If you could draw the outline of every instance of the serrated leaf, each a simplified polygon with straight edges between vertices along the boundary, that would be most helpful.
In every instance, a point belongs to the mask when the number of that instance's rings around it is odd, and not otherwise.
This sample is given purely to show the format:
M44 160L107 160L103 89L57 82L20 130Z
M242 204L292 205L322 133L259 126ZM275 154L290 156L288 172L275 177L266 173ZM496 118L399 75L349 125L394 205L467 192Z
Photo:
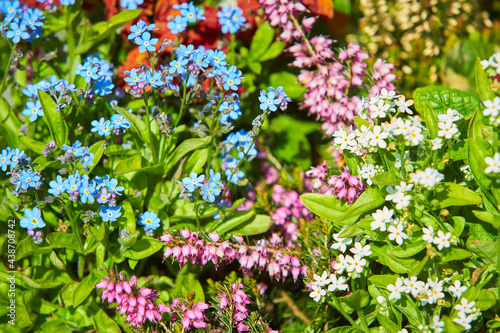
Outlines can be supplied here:
M417 88L412 95L415 103L415 107L418 112L422 114L426 103L433 109L436 114L445 114L448 108L457 110L461 114L465 116L474 112L478 108L482 108L482 104L479 98L475 95L455 89L441 86L427 86L425 87Z

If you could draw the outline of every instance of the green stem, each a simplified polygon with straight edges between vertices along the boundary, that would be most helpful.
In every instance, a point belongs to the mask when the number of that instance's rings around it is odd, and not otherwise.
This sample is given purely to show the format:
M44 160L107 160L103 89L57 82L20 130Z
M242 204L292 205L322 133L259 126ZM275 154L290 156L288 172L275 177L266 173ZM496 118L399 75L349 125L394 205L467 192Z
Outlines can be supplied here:
M74 76L75 49L76 43L75 45L75 40L74 33L72 25L70 21L70 10L71 10L70 6L66 6L65 11L66 30L67 36L69 65L68 66L67 78L68 82L72 82L71 77Z
M181 107L179 115L177 119L176 119L173 128L177 127L183 115L185 107L186 101L186 96L187 86L190 76L191 73L189 71L186 77L186 81L181 83L183 84L183 94L181 103Z
M15 43L11 49L11 51L9 59L6 67L5 68L5 69L2 81L0 87L0 95L2 95L4 91L4 88L8 73L9 73L12 62L13 59L16 51L17 45L17 43Z
M336 309L347 319L352 326L358 327L358 326L355 322L343 309L340 303L336 297L334 296L332 296L334 304L333 304Z
M211 166L212 145L214 138L214 128L213 124L214 120L212 117L212 121L210 123L210 128L209 130L211 139L209 144L209 148L207 161L206 178L208 181L209 174L210 164ZM220 113L218 110L224 99L224 95L225 91L223 89L221 96L221 97L214 112L215 112L216 116L215 117L215 133L217 133L219 127L220 117Z
M366 333L369 333L370 331L368 324L365 317L364 312L363 310L358 310L360 311L357 311L359 318L362 324L363 328Z
M153 134L151 130L150 107L149 109L149 106L148 101L149 97L145 90L144 89L143 96L144 101L146 108L146 114L145 116L146 124L148 131L149 145L151 152L153 160L153 164L158 164L158 155L154 146L153 141Z

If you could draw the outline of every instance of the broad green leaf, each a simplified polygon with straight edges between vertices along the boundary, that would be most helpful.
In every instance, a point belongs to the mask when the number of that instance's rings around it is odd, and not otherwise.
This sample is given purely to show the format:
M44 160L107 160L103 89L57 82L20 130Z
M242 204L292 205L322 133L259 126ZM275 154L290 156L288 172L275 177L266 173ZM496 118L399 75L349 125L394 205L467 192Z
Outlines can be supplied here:
M98 333L119 333L122 331L121 330L117 323L112 319L101 309L99 309L99 310L94 316L93 314L94 327Z
M428 129L429 129L430 137L433 139L438 137L437 133L438 133L439 129L438 125L438 121L437 117L429 103L424 103L423 107L420 113L424 120Z
M360 333L364 332L364 331L354 327L350 326L342 326L340 327L336 327L327 331L326 333ZM305 333L307 333L306 331Z
M119 163L116 167L114 172L116 175L120 175L132 172L142 172L154 174L163 174L164 170L163 165L159 164L152 166L142 166L146 163L143 158L139 155L135 155L124 160Z
M44 113L44 119L46 119L51 134L53 139L58 147L62 147L66 143L67 135L67 130L66 125L63 119L62 114L57 108L56 102L46 93L41 90L38 90L38 96L42 109Z
M227 220L222 222L214 231L220 234L224 234L230 230L237 228L237 227L253 218L256 214L253 210L249 211L239 211L232 213Z
M274 29L267 22L259 26L255 33L251 43L249 57L256 60L260 59L260 56L264 54L271 44L274 38Z
M266 89L270 86L277 88L277 87L282 86L288 97L292 99L298 99L302 97L307 88L298 83L296 75L285 71L281 71L283 72L274 73L269 76L270 81L268 85L264 83L261 87L262 89Z
M43 143L30 138L24 135L19 135L18 138L20 143L27 148L28 148L34 152L39 155L41 155L46 145ZM25 149L21 145L20 149Z
M397 333L401 330L400 326L395 323L386 316L380 313L377 314L377 319L382 326L386 329L388 333Z
M138 237L140 236L140 232L138 231L134 232L132 232L123 238L118 238L118 243L119 243L126 249L130 248L132 246L137 243Z
M394 275L373 275L375 276L371 276L368 280L372 282L374 285L380 288L386 289L389 284L393 284L394 285L397 279L398 278Z
M150 144L149 133L147 125L133 113L130 113L124 109L113 104L113 109L125 118L131 125L135 132L137 132L141 139L149 145Z
M49 257L50 260L53 265L57 268L61 270L65 270L66 269L66 265L57 255L54 251L52 251Z
M268 49L266 49L264 53L260 55L259 60L260 61L262 62L273 59L281 55L287 43L282 41L278 40L274 42L273 42Z
M429 260L429 256L425 256L423 260L418 261L418 265L417 263L412 269L408 275L409 276L415 276L419 274L423 269Z
M444 332L449 333L460 333L464 331L462 326L459 325L453 322L452 319L447 316L443 316L439 319L444 322L445 326L444 327Z
M104 272L94 270L79 283L74 292L73 299L73 306L76 307L80 305L90 294L98 283L107 276Z
M477 91L483 102L487 100L493 100L496 95L491 89L492 83L487 74L482 67L481 61L478 57L475 63L475 79Z
M328 195L316 193L307 193L300 196L302 202L310 211L319 216L327 219L332 221L335 220L344 214L347 209L347 205L343 203L333 195Z
M401 299L397 302L392 303L395 307L401 311L408 319L411 325L416 326L420 325L424 320L421 312L418 305L406 294L403 294Z
M488 212L489 211L480 211L474 210L476 211L472 211L472 212L477 218L490 224L497 229L500 229L500 215Z
M185 164L183 172L186 174L191 174L189 173L194 172L198 174L202 172L203 172L204 168L203 168L207 161L208 157L208 153L209 149L207 148L203 148L205 149L201 149L194 151Z
M498 245L496 242L488 240L475 240L467 244L468 249L476 254L484 260L488 264L497 265Z
M485 311L492 307L496 302L496 297L495 293L490 290L482 289L479 293L478 298L474 301L476 302L475 307L481 311Z
M389 268L396 273L402 274L409 273L413 267L415 267L416 260L412 259L401 259L396 257L392 255L385 255L384 257Z
M416 110L422 114L426 103L433 109L436 114L445 114L448 108L454 109L465 116L474 112L477 108L481 108L482 106L480 99L475 95L455 89L441 86L427 86L425 87L418 88L414 91L413 96Z
M458 238L460 237L464 229L466 223L464 218L460 216L453 216L452 218L454 222L454 228L452 234L452 236L454 236Z
M370 298L369 293L363 290L358 290L356 291L350 295L339 297L339 301L346 303L349 307L356 311L359 311L369 304Z
M253 61L248 63L248 67L256 74L261 74L262 70L262 63Z
M189 153L195 150L206 147L212 141L212 137L210 136L203 138L193 138L185 140L180 144L168 158L165 167L167 173L175 166L176 166L180 159Z
M435 209L440 209L453 206L478 205L482 203L482 198L477 194L473 191L465 187L455 183L451 182L444 182L444 189L436 193L435 194L434 199L430 201L434 205Z
M48 246L41 246L34 244L32 237L26 237L21 241L17 244L16 251L16 260L19 260L29 255L40 254L44 254L48 253L52 251L52 248Z
M360 196L348 210L342 215L332 222L337 224L344 225L350 225L353 223L363 214L382 205L385 201L384 197L382 197L379 190L374 188L370 188L363 192Z
M175 281L175 286L171 292L172 297L178 297L185 296L189 292L195 292L195 302L205 301L204 291L202 286L196 277L196 275L192 273L188 273L186 269L182 269L178 274Z
M83 249L79 243L78 239L76 235L67 233L59 232L53 232L47 236L47 241L55 248L66 248L74 250L78 252L83 253Z
M245 235L247 236L261 234L267 232L272 224L273 224L273 220L267 215L257 214L250 220L229 231L230 234L237 235Z
M151 198L150 203L150 208L153 210L160 210L162 209L170 202L167 194L163 193L158 194L160 195L156 195Z
M354 117L355 123L357 128L361 130L361 128L363 125L369 128L372 126L372 123L367 120L357 116Z
M426 247L427 242L423 241L416 241L414 242L405 242L400 246L398 246L391 251L392 252L390 253L399 258L408 258L413 256L425 249Z
M125 252L123 256L131 259L138 260L146 258L152 255L157 252L162 248L164 244L160 241L152 238L143 238Z
M391 186L395 185L399 185L400 181L398 177L393 172L389 171L380 173L371 178L373 184L378 185L391 185Z
M9 146L14 148L15 147L19 147L18 134L19 136L19 129L22 124L16 116L14 111L3 97L0 96L0 126L3 130L3 134L7 140Z
M52 333L56 332L61 333L69 333L74 332L68 328L63 320L57 319L55 320L51 320L44 323L37 332L38 333Z
M95 240L99 242L100 242L104 239L106 231L106 228L104 224L99 224L101 225L95 225L97 226L90 225L89 228L90 233Z
M471 253L469 251L459 248L452 248L447 251L446 251L444 255L441 259L441 262L446 262L460 260L468 259L471 257Z

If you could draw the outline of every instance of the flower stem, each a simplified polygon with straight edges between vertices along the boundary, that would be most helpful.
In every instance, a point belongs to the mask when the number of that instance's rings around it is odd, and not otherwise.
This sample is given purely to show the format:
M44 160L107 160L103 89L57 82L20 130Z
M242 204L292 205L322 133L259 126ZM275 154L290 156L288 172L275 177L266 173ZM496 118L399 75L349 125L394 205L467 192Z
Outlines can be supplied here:
M17 43L15 43L11 49L11 51L9 59L6 67L5 68L3 78L0 87L0 96L3 94L4 90L4 88L8 73L9 73L12 62L13 59L16 51L17 45Z

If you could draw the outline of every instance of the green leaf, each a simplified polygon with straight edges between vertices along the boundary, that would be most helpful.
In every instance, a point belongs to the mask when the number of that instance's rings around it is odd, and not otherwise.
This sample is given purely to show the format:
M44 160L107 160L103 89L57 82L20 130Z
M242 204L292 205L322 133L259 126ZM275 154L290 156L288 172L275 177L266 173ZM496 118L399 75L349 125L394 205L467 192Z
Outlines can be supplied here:
M482 198L477 194L473 191L465 187L455 183L449 182L444 182L444 189L436 193L433 200L431 201L436 209L440 209L453 206L478 205L482 203Z
M248 67L256 74L261 74L262 70L262 66L261 63L252 61L248 63Z
M149 145L150 144L148 127L147 126L141 119L134 114L129 112L124 109L113 104L112 106L114 110L124 117L131 125L135 132L138 133L139 137L145 142Z
M3 130L2 134L6 137L9 147L19 147L18 134L19 136L19 129L22 124L16 116L14 111L3 97L0 96L0 126Z
M202 172L203 170L204 165L205 165L208 158L208 153L209 149L207 148L203 148L205 149L199 149L193 152L193 153L189 158L186 163L183 171L185 174L189 174L192 172L194 172L198 174Z
M52 248L47 246L39 246L35 244L34 243L32 238L30 237L26 237L21 241L17 244L16 251L16 260L19 260L29 255L40 254L44 254L48 253L52 251Z
M212 137L210 136L203 138L194 138L188 139L183 141L168 158L165 167L167 173L179 162L182 157L195 150L206 147L212 141Z
M485 311L492 307L496 302L496 297L495 293L490 290L482 289L479 293L478 297L475 302L476 302L475 307L481 311Z
M39 330L35 331L38 333L51 333L56 332L65 333L69 333L74 332L68 328L63 320L58 319L56 320L51 320L46 322L41 326Z
M83 250L80 245L76 235L60 232L55 232L47 235L47 241L55 248L66 248L74 250L83 254Z
M490 224L497 229L500 229L500 215L488 212L489 211L472 211L472 212L477 218Z
M478 94L483 102L487 100L493 100L496 95L491 89L492 83L487 74L482 67L481 60L477 57L475 64L475 80Z
M438 114L445 114L448 108L454 109L464 116L474 112L477 108L481 108L482 104L479 98L475 95L455 89L441 86L428 86L419 88L414 91L413 96L416 110L421 114L424 112L424 108L426 103Z
M400 181L396 174L390 171L379 173L372 177L371 179L374 185L390 185L392 186L395 185L399 185Z
M401 259L396 257L392 255L384 255L387 265L393 272L401 274L409 273L413 267L415 267L416 260L412 259Z
M369 128L371 127L372 123L369 122L369 121L358 116L356 116L354 117L355 123L357 128L361 130L361 129L363 125Z
M64 270L66 269L66 265L57 255L54 251L52 251L49 257L50 260L53 265L60 270Z
M382 326L386 329L388 333L396 333L400 331L400 326L395 323L386 316L380 313L377 314L377 319Z
M43 143L30 138L24 135L19 135L18 138L20 143L34 152L39 155L41 155L46 145ZM23 149L22 145L19 149Z
M351 12L351 1L349 0L334 0L334 6L335 12L340 12L350 16Z
M132 172L144 172L154 174L163 174L164 170L163 165L159 164L152 166L142 166L147 163L144 160L141 155L136 155L125 159L121 161L116 167L114 172L116 175L120 175Z
M119 333L122 331L121 330L117 323L112 319L101 309L99 309L99 311L94 315L93 316L94 327L98 333Z
M104 224L101 224L96 226L90 225L89 228L90 233L95 240L99 242L102 242L103 238L104 239L106 231L106 228Z
M74 292L73 299L73 306L76 307L80 305L90 294L98 283L107 276L104 272L94 270L79 283Z
M424 120L428 129L429 129L430 137L433 139L438 137L438 133L439 129L438 125L438 121L437 117L429 103L424 103L422 110L420 113Z
M138 231L137 231L129 234L123 238L118 238L118 243L119 243L126 249L130 248L132 246L137 243L138 237L140 236L140 232Z
M123 256L131 259L138 260L146 258L152 255L157 252L162 248L164 244L160 241L152 238L143 238L125 252Z
M62 147L66 143L67 135L67 128L63 119L62 113L58 111L56 102L52 98L51 96L41 90L38 90L38 97L46 120L52 137L58 147Z
M253 210L249 211L239 211L235 212L225 221L217 227L214 231L220 234L224 234L230 230L237 228L237 227L253 218L256 214Z
M274 73L269 76L270 83L267 85L263 84L261 89L266 89L270 86L277 88L277 87L282 86L285 92L289 98L294 99L298 99L302 97L307 88L298 83L296 75L285 71L281 71L283 72Z
M369 293L363 290L358 290L353 293L353 294L341 297L338 297L339 301L346 303L349 307L356 311L359 311L369 304L370 298Z
M406 258L411 257L422 251L422 250L426 248L426 246L427 242L423 241L417 241L413 242L406 242L392 250L390 253L399 258Z
M392 303L395 307L401 311L408 319L411 324L416 327L422 323L424 319L422 317L422 313L421 313L418 305L406 294L404 294L400 301Z
M342 326L340 327L336 327L327 331L326 333L360 333L364 332L364 331L354 327L350 326ZM308 332L303 332L306 333Z
M447 251L446 251L444 255L441 259L441 262L446 262L467 259L471 257L471 253L468 251L464 249L458 248L452 248Z
M347 205L343 203L335 196L316 193L307 193L300 196L302 202L310 211L319 216L327 219L332 221L335 220L344 214L347 209Z
M350 225L353 223L363 214L382 205L385 201L384 197L382 197L379 190L374 188L370 188L363 192L360 196L348 210L342 215L332 222L341 225Z
M381 288L386 289L389 284L393 284L394 285L397 279L397 277L393 275L373 275L375 276L371 276L368 280L372 282L375 286Z
M486 264L490 264L497 265L498 245L496 242L488 240L475 240L467 244L468 249L476 254L484 260Z
M445 325L444 328L444 332L449 333L459 333L463 332L463 327L453 322L452 319L447 316L442 316L441 319L441 321L443 321Z
M267 21L266 23L259 26L255 33L251 43L249 57L256 60L268 50L274 38L274 30Z
M236 235L247 236L261 234L267 232L272 224L274 223L270 216L261 214L257 214L250 220L229 231L230 234Z
M261 61L261 62L273 59L279 56L283 51L286 45L286 42L280 41L279 40L272 43L269 48L267 48L263 54L259 57L259 61Z

